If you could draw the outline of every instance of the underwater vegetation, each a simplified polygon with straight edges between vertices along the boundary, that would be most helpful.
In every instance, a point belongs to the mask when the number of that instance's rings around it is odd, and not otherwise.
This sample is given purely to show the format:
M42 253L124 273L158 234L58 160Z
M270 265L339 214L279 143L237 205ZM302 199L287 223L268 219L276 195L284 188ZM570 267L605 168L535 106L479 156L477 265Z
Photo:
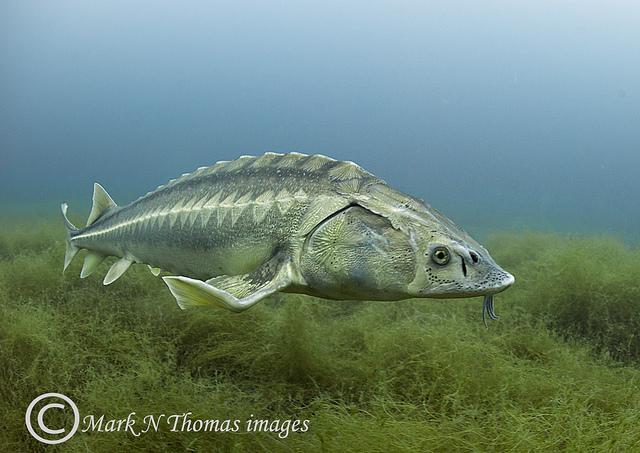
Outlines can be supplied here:
M193 417L227 419L309 419L309 431L280 437L277 433L150 432L137 438L127 433L79 433L58 449L68 451L176 450L241 451L401 451L512 450L637 450L640 446L640 339L640 251L609 237L572 237L547 234L496 234L486 242L496 259L518 278L514 287L495 298L499 320L485 328L481 320L481 298L458 300L412 300L397 302L336 302L295 295L278 295L240 315L213 309L181 311L160 279L153 277L145 266L136 266L115 284L104 288L100 279L110 264L83 281L78 278L81 260L75 261L65 275L60 274L64 248L64 230L57 219L33 225L5 222L0 229L0 424L0 444L9 451L39 451L42 446L29 436L24 426L24 409L35 396L50 391L65 393L77 403L81 411L120 419L132 411L142 414L193 412Z

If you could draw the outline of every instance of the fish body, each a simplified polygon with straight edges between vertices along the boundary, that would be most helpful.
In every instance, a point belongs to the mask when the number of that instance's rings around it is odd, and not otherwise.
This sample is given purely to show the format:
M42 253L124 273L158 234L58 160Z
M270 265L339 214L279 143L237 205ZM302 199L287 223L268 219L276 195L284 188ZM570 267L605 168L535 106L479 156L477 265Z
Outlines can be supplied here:
M182 308L198 305L215 305L241 312L275 291L304 293L332 299L398 300L413 297L464 297L492 294L513 284L513 277L496 265L486 250L453 222L424 202L394 189L353 162L345 162L318 155L267 153L258 157L245 156L186 174L120 208L99 184L94 186L93 207L86 227L77 229L66 219L66 204L62 207L68 234L65 268L79 249L88 249L81 277L87 277L108 256L120 257L105 277L105 284L111 283L121 276L132 263L143 263L171 274L163 278Z

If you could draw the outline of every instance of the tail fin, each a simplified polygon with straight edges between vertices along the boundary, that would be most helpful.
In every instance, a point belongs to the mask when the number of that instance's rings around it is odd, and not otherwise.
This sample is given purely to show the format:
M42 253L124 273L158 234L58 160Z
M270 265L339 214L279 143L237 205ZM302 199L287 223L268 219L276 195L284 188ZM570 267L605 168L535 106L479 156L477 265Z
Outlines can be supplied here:
M71 234L79 230L68 220L67 215L67 211L68 207L67 203L63 203L61 206L62 213L66 228L66 249L64 261L64 265L63 272L66 270L72 260L79 250L80 249L71 243Z
M99 183L94 183L93 200L92 210L87 221L87 226L91 225L108 211L117 206L116 204L103 187ZM67 213L68 205L64 202L61 207L66 229L66 249L63 272L66 270L72 260L80 249L71 242L72 234L80 231L67 219ZM104 256L97 254L90 254L85 261L81 275L83 278L91 274L104 258Z

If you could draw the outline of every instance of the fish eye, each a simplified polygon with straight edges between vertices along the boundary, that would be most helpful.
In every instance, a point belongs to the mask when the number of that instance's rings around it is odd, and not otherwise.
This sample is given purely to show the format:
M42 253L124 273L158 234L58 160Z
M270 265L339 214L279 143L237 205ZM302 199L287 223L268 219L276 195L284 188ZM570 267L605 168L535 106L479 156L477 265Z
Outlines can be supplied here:
M437 246L439 247L434 248L431 255L431 258L433 262L439 265L445 265L449 262L450 258L450 254L447 248L442 246Z

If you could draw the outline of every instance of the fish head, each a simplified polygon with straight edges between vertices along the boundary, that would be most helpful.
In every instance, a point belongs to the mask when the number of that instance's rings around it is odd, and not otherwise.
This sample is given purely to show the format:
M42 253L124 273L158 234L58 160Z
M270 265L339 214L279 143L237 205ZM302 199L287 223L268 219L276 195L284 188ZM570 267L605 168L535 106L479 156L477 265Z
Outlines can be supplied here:
M469 297L492 294L502 291L513 283L514 277L498 266L486 250L461 230L459 234L452 234L453 228L443 221L426 223L411 217L404 222L377 214L359 206L352 206L331 216L319 224L304 241L300 263L300 271L307 286L315 290L313 294L336 299L395 300L419 297L447 298L452 297Z
M414 280L409 284L408 291L416 297L445 298L457 298L494 295L510 287L515 281L515 277L498 265L485 248L458 227L453 228L449 225L432 225L427 228L417 228L411 231L416 258L416 272Z
M515 280L513 276L498 265L487 250L452 220L424 201L394 190L383 184L377 184L368 188L367 198L363 201L368 208L386 218L396 232L404 235L404 240L396 233L394 242L399 244L408 243L413 257L413 279L403 290L407 297L448 298L457 298L483 296L489 300L490 314L493 314L492 306L493 294L503 291L513 284Z

